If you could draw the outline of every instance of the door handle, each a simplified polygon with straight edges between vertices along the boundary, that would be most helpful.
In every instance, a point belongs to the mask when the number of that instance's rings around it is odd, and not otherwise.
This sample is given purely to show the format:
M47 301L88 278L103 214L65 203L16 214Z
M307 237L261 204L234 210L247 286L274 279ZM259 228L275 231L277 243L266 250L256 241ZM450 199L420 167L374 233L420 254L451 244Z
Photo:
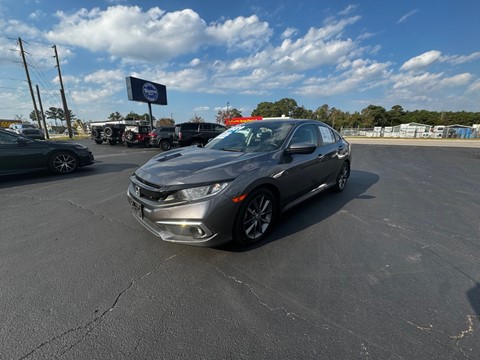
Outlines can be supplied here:
M324 160L325 156L326 155L320 154L317 156L317 160L321 161Z

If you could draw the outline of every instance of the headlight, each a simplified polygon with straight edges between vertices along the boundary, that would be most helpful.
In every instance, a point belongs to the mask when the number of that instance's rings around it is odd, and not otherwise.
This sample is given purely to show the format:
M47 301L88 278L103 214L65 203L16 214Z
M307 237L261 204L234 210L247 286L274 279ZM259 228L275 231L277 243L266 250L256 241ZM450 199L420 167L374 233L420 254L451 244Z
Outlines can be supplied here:
M227 187L228 183L226 182L222 183L217 183L209 185L198 187L183 189L179 191L172 195L175 199L181 200L192 201L204 198L218 194L221 191Z

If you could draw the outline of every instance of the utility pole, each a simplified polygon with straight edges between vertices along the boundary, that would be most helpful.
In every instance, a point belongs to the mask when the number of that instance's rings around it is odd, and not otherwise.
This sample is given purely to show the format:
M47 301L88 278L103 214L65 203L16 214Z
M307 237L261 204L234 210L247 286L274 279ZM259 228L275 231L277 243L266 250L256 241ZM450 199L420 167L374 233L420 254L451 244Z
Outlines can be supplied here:
M22 41L20 37L19 36L18 40L21 52L23 63L26 73L27 80L29 87L30 93L34 108L35 115L38 125L40 129L42 128L39 117L38 116L38 112L34 95L31 81L26 60ZM47 131L47 129L44 130Z
M58 70L60 85L61 86L60 91L65 116L66 120L68 133L70 138L72 138L72 133L71 124L70 113L68 109L65 93L63 83L60 67L58 55L56 45L53 45L52 48L54 49L57 66Z
M44 126L45 134L46 138L49 139L49 135L48 130L46 124L45 117L43 109L42 101L41 100L40 93L38 85L36 85L37 95L39 102L40 109L42 118L43 126Z

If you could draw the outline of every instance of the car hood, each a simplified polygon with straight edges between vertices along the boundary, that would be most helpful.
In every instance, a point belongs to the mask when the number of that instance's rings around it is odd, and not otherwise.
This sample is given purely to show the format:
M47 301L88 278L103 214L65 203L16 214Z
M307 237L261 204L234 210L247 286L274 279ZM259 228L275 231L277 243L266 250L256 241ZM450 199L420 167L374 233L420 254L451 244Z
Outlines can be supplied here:
M71 142L67 141L54 141L48 140L40 141L36 140L37 142L38 143L43 144L49 147L56 148L75 148L82 147L86 148L85 146L78 143Z
M194 147L190 147L179 150L175 150L160 154L150 160L135 172L136 175L148 182L161 186L188 184L198 184L233 179L237 177L241 174L257 168L268 162L268 153L249 153L233 152Z

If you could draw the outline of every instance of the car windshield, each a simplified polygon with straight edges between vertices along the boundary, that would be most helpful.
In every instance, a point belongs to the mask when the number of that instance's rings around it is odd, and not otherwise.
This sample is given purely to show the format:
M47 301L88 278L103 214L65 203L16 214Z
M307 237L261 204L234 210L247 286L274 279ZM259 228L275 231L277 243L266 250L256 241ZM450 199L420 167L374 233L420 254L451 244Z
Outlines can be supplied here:
M207 148L217 150L244 152L262 152L276 150L281 146L292 127L292 123L282 122L273 122L269 123L260 121L243 124L233 127L220 134L205 146Z

